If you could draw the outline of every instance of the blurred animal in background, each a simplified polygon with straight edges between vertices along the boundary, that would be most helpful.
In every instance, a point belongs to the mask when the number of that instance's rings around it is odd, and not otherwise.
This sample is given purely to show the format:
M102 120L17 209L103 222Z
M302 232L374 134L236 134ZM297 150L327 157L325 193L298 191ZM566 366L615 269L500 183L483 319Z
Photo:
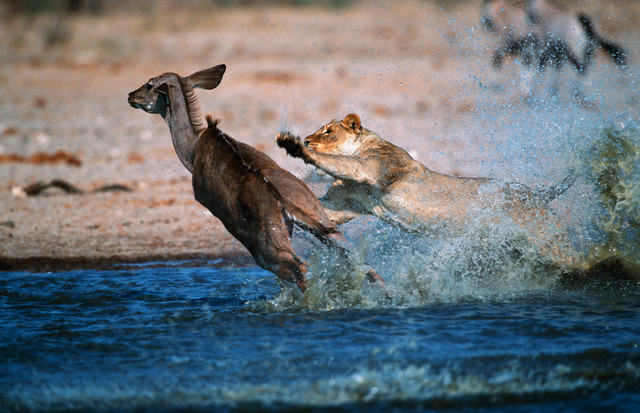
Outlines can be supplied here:
M513 55L521 58L523 66L527 68L537 65L539 41L537 34L533 30L530 18L520 4L505 0L484 0L482 4L482 23L485 29L498 37L498 44L492 56L492 66L500 68L505 57Z
M596 30L591 17L582 13L575 14L566 12L548 0L527 0L523 3L505 0L484 0L482 6L482 22L485 29L495 35L499 41L492 57L492 65L499 70L505 57L512 56L519 58L522 64L520 90L526 101L532 101L537 80L537 76L545 72L548 67L554 69L550 92L552 96L557 96L559 87L559 71L566 64L573 68L578 76L571 92L576 100L583 105L591 105L582 90L581 82L594 60L597 50L603 50L617 66L624 67L627 63L627 54L621 46L600 36Z
M567 243L563 227L547 205L551 201L566 191L578 178L572 173L557 185L544 190L534 191L522 184L487 178L453 176L432 171L409 155L405 150L383 139L375 133L363 127L357 114L349 114L342 120L333 120L303 140L286 132L278 134L275 141L291 156L299 158L332 176L336 180L321 200L333 222L339 225L364 214L374 215L383 221L414 233L432 233L446 227L451 234L463 230L476 218L490 216L488 226L496 225L495 219L509 218L519 225L533 230L532 237L555 264L563 268L575 268L574 251Z
M171 73L165 73L151 79L139 88L129 94L128 102L131 106L152 114L160 114L169 126L175 151L183 164L192 174L192 182L195 198L223 223L226 229L248 249L258 265L284 280L296 283L303 293L307 288L306 265L294 252L291 242L294 224L317 237L320 241L344 253L348 258L350 251L349 242L329 219L319 201L305 183L279 166L265 154L248 145L233 139L218 128L218 123L209 116L205 118L202 114L194 88L211 90L218 86L226 69L226 65L219 65L184 77ZM383 281L374 271L369 271L367 278L370 282Z

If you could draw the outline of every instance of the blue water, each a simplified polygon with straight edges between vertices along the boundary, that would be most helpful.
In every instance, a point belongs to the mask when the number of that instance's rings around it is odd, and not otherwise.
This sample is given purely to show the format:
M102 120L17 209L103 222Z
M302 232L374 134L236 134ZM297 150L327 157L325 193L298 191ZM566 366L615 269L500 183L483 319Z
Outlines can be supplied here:
M292 286L281 284L273 275L258 268L211 268L176 262L156 265L128 266L112 271L78 271L55 273L2 273L0 286L0 411L153 411L194 410L227 411L267 410L272 411L409 411L422 410L519 411L633 411L640 403L640 285L637 281L607 280L574 283L558 279L544 289L527 286L493 296L443 293L423 300L389 298L370 290L366 299L325 301L326 285L315 281L303 298Z

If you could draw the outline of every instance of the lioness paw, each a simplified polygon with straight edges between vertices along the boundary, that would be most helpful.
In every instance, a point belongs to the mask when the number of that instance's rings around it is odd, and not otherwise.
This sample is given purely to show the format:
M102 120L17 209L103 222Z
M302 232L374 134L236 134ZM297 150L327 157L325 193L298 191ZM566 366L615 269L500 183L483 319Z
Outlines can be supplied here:
M280 132L276 137L276 144L280 147L285 149L290 156L297 157L302 157L304 152L305 147L302 141L299 137L293 135L288 132Z

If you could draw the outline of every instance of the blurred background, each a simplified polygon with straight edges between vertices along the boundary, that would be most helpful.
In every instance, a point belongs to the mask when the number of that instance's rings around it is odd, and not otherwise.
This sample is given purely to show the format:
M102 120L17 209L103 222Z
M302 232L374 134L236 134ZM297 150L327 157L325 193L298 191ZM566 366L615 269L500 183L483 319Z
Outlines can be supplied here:
M584 79L584 92L593 104L582 108L565 88L550 100L543 77L538 105L524 103L517 86L522 68L516 58L507 60L499 71L490 65L497 40L481 27L481 0L438 1L294 0L285 1L213 0L88 0L10 1L0 1L0 80L3 96L0 105L0 213L15 225L0 231L0 240L14 245L7 253L21 255L36 248L38 231L52 233L72 246L84 245L86 226L106 237L130 233L142 221L140 234L167 229L154 242L169 246L167 239L179 237L179 228L210 228L212 219L193 201L189 175L175 156L167 127L161 119L130 108L126 101L128 93L160 73L170 71L184 75L225 62L229 67L218 89L198 92L204 112L221 119L221 128L235 138L253 145L302 178L313 171L274 145L275 133L285 128L305 137L329 121L355 111L365 127L406 149L429 168L445 173L488 176L522 182L535 188L551 185L564 177L570 167L581 168L600 127L625 127L636 122L639 113L638 58L640 3L632 0L559 2L567 11L589 13L598 32L626 47L630 63L622 70L600 54ZM37 180L61 178L87 190L117 181L134 189L131 195L72 198L56 194L36 200L16 197L20 188ZM582 180L581 187L556 207L573 223L594 186ZM567 67L560 72L560 84L570 84L577 75ZM54 249L41 247L42 254L56 254ZM54 224L44 217L56 210ZM166 225L153 225L154 219Z

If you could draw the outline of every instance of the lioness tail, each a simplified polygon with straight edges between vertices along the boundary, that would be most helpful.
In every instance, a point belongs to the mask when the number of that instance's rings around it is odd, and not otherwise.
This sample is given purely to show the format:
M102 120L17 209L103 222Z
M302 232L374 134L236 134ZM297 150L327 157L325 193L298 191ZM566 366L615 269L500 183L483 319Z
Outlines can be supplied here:
M578 175L574 169L571 169L566 177L559 183L547 189L542 190L537 193L540 203L544 205L550 202L554 199L563 194L567 190L577 181Z

